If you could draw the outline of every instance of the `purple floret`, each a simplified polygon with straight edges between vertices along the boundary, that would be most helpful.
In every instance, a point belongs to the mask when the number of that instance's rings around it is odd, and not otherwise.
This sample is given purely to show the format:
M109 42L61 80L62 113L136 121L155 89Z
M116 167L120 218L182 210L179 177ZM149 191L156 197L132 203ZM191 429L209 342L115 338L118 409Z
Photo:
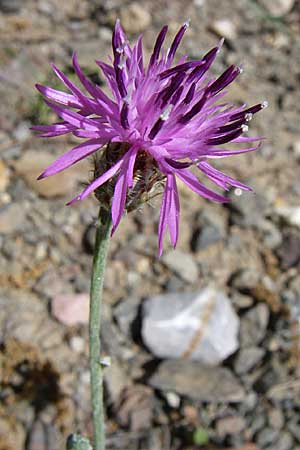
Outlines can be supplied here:
M200 60L189 61L183 57L177 65L173 65L174 55L189 24L183 24L166 53L162 49L168 26L163 27L157 38L148 66L143 65L142 36L132 49L118 20L112 37L113 57L112 65L97 60L107 82L111 95L107 96L101 88L90 81L81 70L75 52L73 56L74 70L84 89L80 89L53 64L53 70L62 83L67 87L69 94L46 86L36 85L40 93L46 98L45 102L62 120L52 125L41 125L33 127L41 137L52 137L70 133L86 140L60 157L43 172L39 178L44 178L64 170L112 143L126 143L126 151L105 172L101 174L74 199L69 204L82 199L115 177L112 211L113 231L117 228L125 208L128 191L132 188L137 162L146 154L166 180L162 202L158 229L159 239L159 256L162 252L164 234L168 227L173 247L177 244L179 224L179 200L176 182L177 177L199 196L218 202L229 202L227 198L205 187L189 169L192 165L218 186L227 191L232 186L246 190L250 188L216 169L208 161L212 159L253 151L259 147L261 137L246 138L243 134L248 129L247 124L255 113L267 106L266 101L248 108L218 101L225 96L224 88L234 81L242 69L233 65L217 78L211 77L207 72L220 50L222 42L210 51ZM250 147L235 149L218 147L229 143L239 144L256 143Z

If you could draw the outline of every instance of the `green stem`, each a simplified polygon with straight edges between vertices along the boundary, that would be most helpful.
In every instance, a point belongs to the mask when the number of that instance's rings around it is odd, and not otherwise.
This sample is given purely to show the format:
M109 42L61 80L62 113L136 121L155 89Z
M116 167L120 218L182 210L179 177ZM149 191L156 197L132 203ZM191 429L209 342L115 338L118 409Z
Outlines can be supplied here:
M101 346L100 336L101 314L101 309L103 285L105 267L108 250L112 224L110 215L104 210L100 208L99 217L99 223L97 227L91 283L90 300L89 338L90 352L91 395L93 412L94 442L93 450L105 450L104 408L103 403L103 368L100 360Z

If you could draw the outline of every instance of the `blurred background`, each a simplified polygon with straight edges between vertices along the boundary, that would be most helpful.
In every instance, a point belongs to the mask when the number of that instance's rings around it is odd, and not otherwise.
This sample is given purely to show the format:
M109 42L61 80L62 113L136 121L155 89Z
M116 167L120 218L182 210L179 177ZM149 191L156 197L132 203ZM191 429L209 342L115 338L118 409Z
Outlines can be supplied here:
M81 65L94 82L104 84L94 59L108 59L114 20L119 16L131 41L143 32L145 53L149 56L156 35L164 23L169 25L168 44L183 21L191 18L191 25L179 50L179 54L198 59L225 36L225 44L211 71L219 75L230 63L244 64L244 74L230 87L230 98L239 103L255 104L267 99L270 106L251 121L249 135L261 134L267 138L261 150L252 154L218 161L217 166L255 189L255 194L230 192L232 203L225 206L209 203L181 186L181 215L179 244L174 252L167 241L162 259L157 260L157 228L160 200L124 218L111 243L110 259L105 280L105 303L102 333L104 353L112 356L112 366L106 370L105 387L108 449L130 450L193 450L197 449L300 450L300 341L299 318L300 292L300 187L299 183L300 145L300 2L295 0L144 0L137 2L114 0L0 0L0 255L0 359L1 381L0 406L0 450L62 450L69 433L78 430L87 435L91 433L87 336L89 280L98 203L91 197L73 207L64 206L89 179L92 165L85 161L52 178L36 183L36 177L56 156L72 146L72 137L36 140L28 128L35 123L51 123L54 117L34 88L36 81L58 88L58 82L51 73L50 62L54 62L72 78L71 55L76 48Z

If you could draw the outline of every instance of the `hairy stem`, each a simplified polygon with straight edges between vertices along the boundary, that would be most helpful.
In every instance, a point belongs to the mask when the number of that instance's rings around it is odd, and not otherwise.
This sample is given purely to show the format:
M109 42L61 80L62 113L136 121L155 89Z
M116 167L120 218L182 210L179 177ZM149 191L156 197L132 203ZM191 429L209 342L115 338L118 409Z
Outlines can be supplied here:
M89 340L90 350L91 397L92 401L94 436L94 450L105 450L105 437L104 416L103 393L103 367L100 360L101 346L100 336L102 297L104 274L108 250L111 231L111 216L104 209L100 209L99 218L97 229L92 272L90 298Z

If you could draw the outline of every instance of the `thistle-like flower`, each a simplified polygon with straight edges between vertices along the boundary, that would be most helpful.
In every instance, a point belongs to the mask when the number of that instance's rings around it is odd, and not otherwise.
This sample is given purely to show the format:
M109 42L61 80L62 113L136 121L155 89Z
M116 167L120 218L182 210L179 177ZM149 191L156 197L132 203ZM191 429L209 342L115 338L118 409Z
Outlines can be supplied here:
M231 65L217 79L210 76L208 71L219 52L222 42L206 54L202 59L188 61L186 56L173 66L174 55L189 24L183 24L167 51L161 50L168 28L164 25L157 38L148 65L144 66L141 35L132 49L118 20L112 36L113 59L111 65L96 60L105 77L112 95L106 95L102 89L87 78L80 68L75 52L73 56L74 70L84 89L80 89L53 64L53 70L60 80L68 88L69 94L46 86L36 85L37 89L45 96L45 101L62 120L56 124L34 126L33 129L41 132L40 137L52 137L69 133L86 140L61 156L42 173L39 178L47 177L68 168L77 162L97 152L94 180L75 198L69 204L83 199L95 190L98 200L112 210L113 232L118 225L125 209L129 210L150 197L156 184L163 183L164 187L158 230L159 242L159 256L162 252L163 237L168 226L172 244L175 248L178 237L179 219L179 201L176 181L177 177L192 190L203 197L218 202L228 202L229 199L205 187L190 169L192 165L222 189L228 190L231 186L246 190L250 188L216 169L208 162L212 159L235 155L256 150L262 138L242 136L249 129L247 124L255 113L267 106L267 101L248 108L220 101L226 93L224 89L241 74L241 68ZM226 143L242 144L243 148L235 149L222 147ZM253 146L243 146L251 142Z

